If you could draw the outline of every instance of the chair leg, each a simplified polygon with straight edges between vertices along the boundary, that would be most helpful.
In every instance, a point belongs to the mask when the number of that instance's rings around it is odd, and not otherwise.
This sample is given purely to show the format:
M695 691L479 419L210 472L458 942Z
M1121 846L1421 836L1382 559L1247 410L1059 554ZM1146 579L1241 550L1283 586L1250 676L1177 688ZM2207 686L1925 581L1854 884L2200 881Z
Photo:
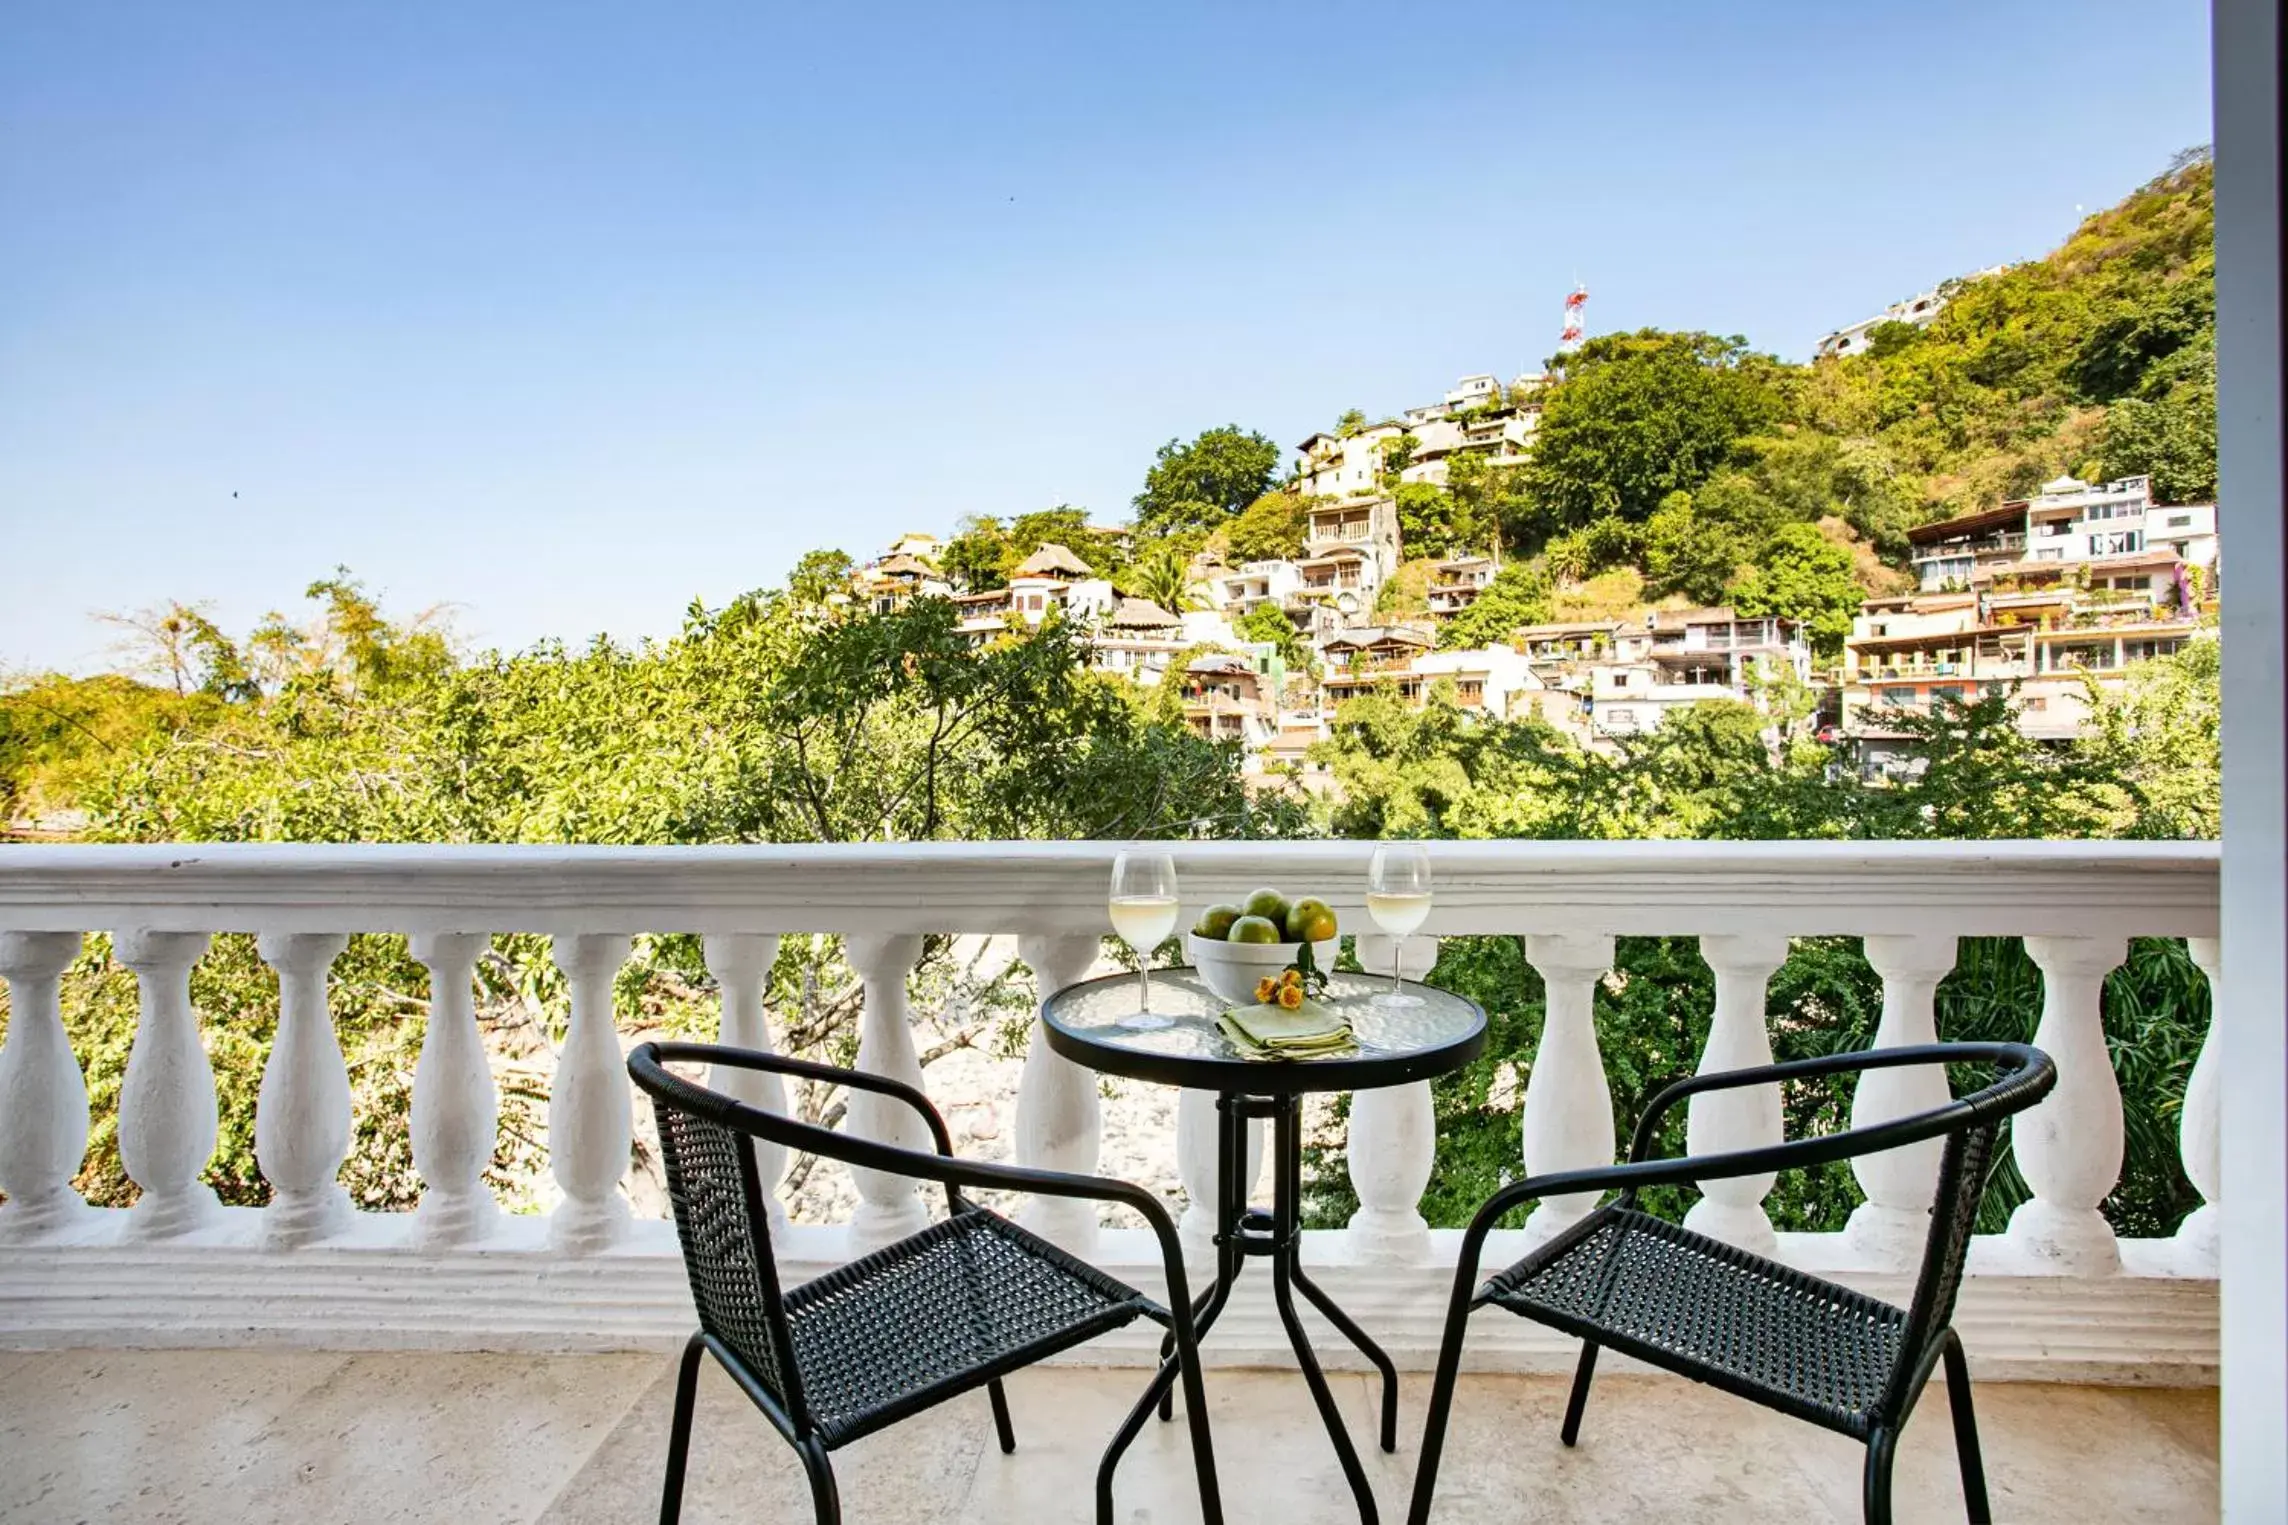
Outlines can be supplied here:
M1599 1348L1595 1342L1584 1340L1561 1429L1561 1442L1569 1448L1576 1444Z
M1956 1332L1950 1328L1944 1335L1943 1354L1949 1398L1968 1520L1974 1525L1991 1525L1992 1519L1973 1404L1973 1398L1965 1353Z
M840 1525L841 1515L837 1488L825 1446L814 1435L796 1444L796 1449L803 1462L811 1489L816 1525Z
M1870 1436L1863 1477L1863 1508L1866 1525L1892 1525L1891 1494L1892 1470L1897 1434L1892 1428L1877 1427Z
M996 1377L987 1384L999 1445L1004 1454L1012 1454L1017 1447L1002 1380Z
M661 1525L678 1525L695 1402L699 1362L706 1349L703 1334L695 1332L687 1341L680 1361L660 1514Z
M1461 1281L1450 1308L1423 1430L1407 1525L1429 1525L1442 1446L1456 1386L1464 1332L1470 1311L1468 1281Z

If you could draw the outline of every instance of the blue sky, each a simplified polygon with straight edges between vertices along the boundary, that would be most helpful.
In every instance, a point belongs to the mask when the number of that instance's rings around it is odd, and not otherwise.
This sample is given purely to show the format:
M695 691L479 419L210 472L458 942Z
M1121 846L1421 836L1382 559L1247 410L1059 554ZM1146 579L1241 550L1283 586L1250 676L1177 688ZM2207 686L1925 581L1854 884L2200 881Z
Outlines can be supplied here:
M1590 284L1590 332L1653 324L1733 332L1797 358L1826 330L1955 273L2040 252L2211 131L2202 0L1435 6L1134 5L763 7L747 4L57 4L11 8L0 49L0 669L99 666L107 637L90 612L184 598L242 629L342 562L403 610L446 601L476 643L671 634L686 605L775 581L804 549L830 543L862 556L899 531L1073 501L1118 519L1161 441L1234 420L1291 444L1353 404L1381 412L1434 398L1464 372L1538 367L1574 279Z

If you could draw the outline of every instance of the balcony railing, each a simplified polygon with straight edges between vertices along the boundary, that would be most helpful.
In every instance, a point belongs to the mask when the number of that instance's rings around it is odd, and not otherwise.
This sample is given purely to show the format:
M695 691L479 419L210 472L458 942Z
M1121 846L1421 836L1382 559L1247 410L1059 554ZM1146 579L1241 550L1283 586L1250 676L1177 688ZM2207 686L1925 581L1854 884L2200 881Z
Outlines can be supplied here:
M406 846L21 847L0 853L0 966L12 1003L0 1073L0 1346L94 1344L623 1348L681 1335L693 1317L668 1223L635 1215L625 1192L635 1114L613 1019L613 982L637 931L698 933L720 990L723 1040L768 1048L765 984L781 933L837 933L863 988L858 1065L921 1085L907 986L929 933L1009 934L1045 993L1078 981L1099 961L1113 843L626 849ZM2060 1065L2056 1094L2014 1126L2014 1159L2032 1193L2003 1234L1978 1239L1957 1320L1984 1375L2204 1382L2216 1369L2217 1067L2204 1048L2183 1103L2184 1170L2208 1202L2172 1240L2119 1240L2099 1210L2121 1171L2124 1112L2101 1021L2102 988L2133 935L2191 937L2193 959L2215 979L2219 856L2207 843L1435 843L1436 934L1517 934L1546 987L1546 1021L1519 1102L1520 1168L1536 1172L1610 1162L1618 1128L1592 1010L1619 936L1695 934L1716 981L1703 1070L1768 1060L1767 985L1797 935L1858 935L1885 990L1877 1044L1931 1041L1935 993L1964 936L2023 935L2046 987L2036 1040ZM1436 1134L1427 1083L1358 1094L1349 1111L1348 1169L1360 1206L1345 1228L1311 1232L1304 1253L1352 1311L1410 1366L1434 1352L1455 1236L1427 1228L1417 1206L1431 1182ZM407 1125L422 1196L409 1213L356 1212L336 1181L358 1120L329 1011L328 970L352 931L402 932L434 981ZM543 934L570 989L570 1023L549 1087L549 1162L562 1202L543 1216L502 1214L483 1181L495 1142L496 1092L474 1017L471 974L494 932ZM275 1195L266 1208L223 1208L202 1176L217 1144L217 1099L189 976L216 931L252 932L280 980L280 1020L259 1095L255 1151ZM1690 1221L1715 1235L1896 1298L1911 1276L1935 1166L1923 1151L1853 1162L1866 1202L1838 1234L1776 1234L1762 1206L1770 1178L1712 1183ZM59 1007L59 977L98 928L139 983L140 1019L117 1108L121 1158L141 1197L131 1209L89 1207L71 1187L89 1138L88 1101ZM1370 843L1173 844L1188 904L1237 899L1264 882L1317 889L1358 928ZM1088 1171L1100 1155L1097 1078L1048 1051L1034 1023L1012 1133L1023 1164ZM912 1183L861 1171L849 1222L786 1229L790 1275L825 1268L919 1227L925 1208ZM1068 1204L1041 1202L1027 1221L1079 1253L1149 1286L1150 1246ZM1694 1099L1688 1129L1696 1152L1776 1142L1781 1109L1738 1092ZM1472 1360L1536 1370L1571 1362L1570 1344L1523 1321L1491 1320L1476 1332ZM1177 1173L1195 1203L1212 1191L1213 1098L1185 1092L1174 1109ZM1244 1285L1218 1333L1219 1360L1277 1343L1261 1282ZM1854 1101L1855 1123L1929 1104L1934 1071L1871 1075ZM1359 937L1365 967L1427 972L1438 942ZM1514 1255L1587 1209L1546 1204L1491 1252ZM1092 1346L1100 1360L1149 1360L1148 1335ZM853 1103L847 1126L886 1138L900 1120ZM1207 1224L1193 1212L1185 1233L1204 1255Z

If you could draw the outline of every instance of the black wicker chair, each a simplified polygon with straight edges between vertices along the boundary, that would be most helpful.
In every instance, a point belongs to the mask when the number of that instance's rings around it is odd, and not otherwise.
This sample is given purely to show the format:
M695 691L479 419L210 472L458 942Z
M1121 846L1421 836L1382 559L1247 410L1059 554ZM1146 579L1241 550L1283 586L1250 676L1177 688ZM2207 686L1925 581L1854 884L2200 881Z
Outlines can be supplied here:
M1898 1437L1936 1364L1943 1359L1968 1514L1979 1525L1991 1521L1964 1351L1950 1321L1998 1124L2041 1099L2056 1083L2053 1060L2025 1044L1926 1044L1839 1055L1689 1078L1657 1093L1635 1130L1628 1164L1530 1177L1497 1192L1475 1216L1463 1240L1412 1498L1410 1525L1428 1525L1467 1319L1488 1303L1578 1336L1584 1344L1560 1433L1566 1446L1575 1443L1599 1348L1605 1346L1865 1442L1864 1513L1871 1525L1889 1525L1892 1460ZM1640 1189L1808 1167L1940 1137L1946 1140L1923 1259L1910 1307L1904 1310L1650 1216L1635 1207ZM1937 1062L1995 1064L2000 1077L1971 1096L1883 1124L1759 1149L1672 1160L1649 1160L1663 1116L1676 1102L1699 1092ZM1515 1208L1541 1197L1617 1189L1619 1196L1480 1286L1477 1266L1489 1232Z
M981 1385L987 1389L1001 1449L1016 1449L1001 1376L1143 1316L1167 1328L1184 1388L1204 1521L1219 1525L1222 1517L1188 1287L1175 1227L1157 1197L1117 1180L957 1160L941 1117L922 1093L886 1078L769 1054L690 1043L645 1043L630 1052L630 1075L653 1098L676 1224L700 1324L682 1354L661 1508L662 1525L678 1521L700 1356L711 1352L801 1457L819 1525L840 1521L840 1509L829 1451ZM752 1147L754 1137L859 1166L944 1184L949 1216L915 1235L782 1293ZM1117 1202L1138 1211L1160 1241L1169 1302L1163 1306L961 1195L965 1187ZM750 1107L664 1068L682 1061L802 1076L895 1097L920 1113L935 1141L934 1155L858 1138ZM1110 1467L1099 1471L1096 1515L1106 1525L1113 1519Z

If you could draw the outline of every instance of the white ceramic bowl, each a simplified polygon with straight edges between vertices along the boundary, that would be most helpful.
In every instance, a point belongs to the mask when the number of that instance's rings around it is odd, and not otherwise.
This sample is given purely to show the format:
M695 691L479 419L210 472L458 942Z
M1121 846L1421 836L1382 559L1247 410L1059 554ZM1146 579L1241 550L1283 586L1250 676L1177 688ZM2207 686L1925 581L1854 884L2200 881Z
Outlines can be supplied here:
M1187 960L1198 969L1205 983L1221 998L1233 1006L1253 1003L1259 980L1274 975L1294 962L1302 943L1233 943L1201 938L1187 930L1183 943ZM1314 960L1321 973L1332 973L1340 944L1337 937L1312 944Z

